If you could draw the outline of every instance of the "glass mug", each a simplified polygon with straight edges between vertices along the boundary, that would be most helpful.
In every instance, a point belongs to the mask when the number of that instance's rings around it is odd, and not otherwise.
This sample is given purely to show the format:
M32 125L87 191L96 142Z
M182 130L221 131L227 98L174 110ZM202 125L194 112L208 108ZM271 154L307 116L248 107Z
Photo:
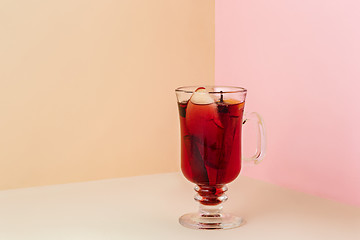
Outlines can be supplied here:
M227 200L227 196L223 193L228 190L226 184L230 183L239 175L241 168L241 159L258 163L264 158L265 152L265 131L263 121L260 115L256 113L244 114L244 107L247 90L240 87L214 86L190 86L188 87L180 87L175 90L177 98L180 118L181 140L181 167L183 175L191 182L196 184L195 189L196 193L195 198L200 204L199 212L186 214L180 217L179 221L183 226L195 229L225 229L238 227L246 222L240 217L234 216L228 213L222 213L222 203ZM241 139L242 125L249 120L253 120L257 121L258 131L257 148L254 156L247 158L241 157Z

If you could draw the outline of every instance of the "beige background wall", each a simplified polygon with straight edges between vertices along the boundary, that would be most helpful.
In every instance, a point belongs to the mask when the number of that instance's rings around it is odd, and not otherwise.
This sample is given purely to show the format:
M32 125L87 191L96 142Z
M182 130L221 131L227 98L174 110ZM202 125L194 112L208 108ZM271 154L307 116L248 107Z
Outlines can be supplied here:
M53 184L174 171L179 167L179 141L177 107L173 90L176 86L201 83L210 84L214 82L214 1L204 0L154 0L90 1L86 0L46 1L0 1L0 189Z

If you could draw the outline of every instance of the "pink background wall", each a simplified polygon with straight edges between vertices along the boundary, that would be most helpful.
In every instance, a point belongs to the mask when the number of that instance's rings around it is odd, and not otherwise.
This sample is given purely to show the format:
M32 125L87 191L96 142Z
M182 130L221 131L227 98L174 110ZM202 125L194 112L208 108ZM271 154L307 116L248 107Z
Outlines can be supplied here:
M243 174L305 192L360 206L360 127L359 123L360 115L360 3L354 0L307 0L301 1L269 0L256 0L252 1L234 0L221 1L217 0L215 10L215 84L238 85L248 88L247 111L257 111L262 114L266 122L268 138L268 153L263 163L255 167L246 166L243 170Z

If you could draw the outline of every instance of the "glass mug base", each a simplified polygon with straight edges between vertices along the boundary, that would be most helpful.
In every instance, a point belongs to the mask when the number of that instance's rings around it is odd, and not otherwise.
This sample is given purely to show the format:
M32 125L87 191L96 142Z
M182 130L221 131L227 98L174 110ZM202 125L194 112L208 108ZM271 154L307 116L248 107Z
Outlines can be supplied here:
M189 213L180 217L179 220L180 224L184 226L185 227L193 229L205 229L209 230L224 229L229 229L239 227L245 224L246 222L243 218L231 215L231 214L224 213L213 215L207 215L200 213Z
M220 188L216 188L216 191L210 191L213 189L208 187L202 186L203 187L198 186L194 187L197 192L194 199L199 202L199 211L194 213L189 213L182 216L179 219L180 224L186 227L194 229L229 229L238 227L246 223L243 218L232 215L228 213L223 213L223 203L227 200L227 196L223 193L227 190L226 184ZM217 192L218 195L211 194L211 192ZM217 204L213 204L216 202L221 202Z

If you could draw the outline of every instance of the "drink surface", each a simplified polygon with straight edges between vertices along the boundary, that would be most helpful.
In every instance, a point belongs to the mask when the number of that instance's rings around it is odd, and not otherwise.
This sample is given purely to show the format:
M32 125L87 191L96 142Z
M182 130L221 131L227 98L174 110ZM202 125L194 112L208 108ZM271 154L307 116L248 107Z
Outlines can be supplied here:
M215 102L208 104L196 104L190 101L178 103L181 129L181 166L184 176L190 181L198 185L216 186L226 184L234 180L240 172L241 166L241 132L244 103L233 100L226 100L219 102Z

